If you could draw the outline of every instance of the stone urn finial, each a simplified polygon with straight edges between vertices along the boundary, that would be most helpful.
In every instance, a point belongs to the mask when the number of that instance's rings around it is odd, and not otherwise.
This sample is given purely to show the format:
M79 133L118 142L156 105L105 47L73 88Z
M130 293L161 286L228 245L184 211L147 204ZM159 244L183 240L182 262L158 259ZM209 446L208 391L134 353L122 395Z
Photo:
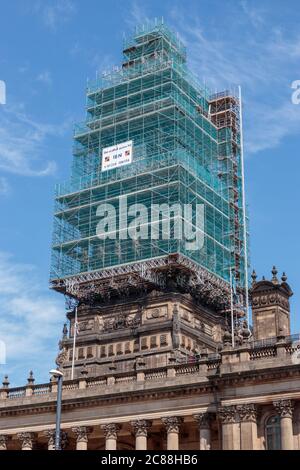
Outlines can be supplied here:
M27 379L28 386L29 385L33 385L35 381L32 369L29 373L29 375Z

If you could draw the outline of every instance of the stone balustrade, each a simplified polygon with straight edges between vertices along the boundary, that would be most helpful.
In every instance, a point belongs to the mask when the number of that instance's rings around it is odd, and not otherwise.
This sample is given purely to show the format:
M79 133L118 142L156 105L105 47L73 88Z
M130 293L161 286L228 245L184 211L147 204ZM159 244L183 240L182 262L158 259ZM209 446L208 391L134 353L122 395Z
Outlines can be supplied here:
M171 363L164 367L160 367L149 369L144 365L135 370L127 372L118 371L115 369L100 377L83 377L73 380L65 380L63 386L63 391L70 391L87 388L100 387L125 386L134 382L160 382L168 380L174 380L178 377L183 376L194 376L198 378L204 378L212 374L218 374L220 367L226 368L229 363L232 371L233 372L238 372L238 368L244 363L250 361L261 361L276 357L284 362L291 361L291 356L298 349L293 346L292 337L288 337L278 342L276 338L274 338L258 342L248 343L235 348L227 345L220 353L209 354L204 358L196 361L183 363ZM28 396L42 396L56 393L57 389L56 382L41 384L33 384L22 387L12 388L7 384L0 389L0 402L6 399L15 400Z

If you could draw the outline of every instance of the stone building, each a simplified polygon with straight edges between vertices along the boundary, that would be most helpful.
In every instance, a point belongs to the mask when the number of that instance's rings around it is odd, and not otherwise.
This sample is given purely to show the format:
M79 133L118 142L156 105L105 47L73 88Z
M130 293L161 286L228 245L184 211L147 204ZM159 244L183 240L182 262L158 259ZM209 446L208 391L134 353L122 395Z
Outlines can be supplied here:
M156 23L137 29L133 37L124 41L123 63L87 86L86 121L75 128L71 180L56 188L51 274L51 287L66 296L68 313L56 361L63 375L63 389L61 446L65 449L153 449L300 449L300 361L297 336L291 336L289 299L292 293L284 273L280 280L274 267L271 280L258 280L253 272L250 296L248 279L247 220L245 206L242 136L241 94L228 91L213 94L197 81L186 65L186 50L178 37L164 25ZM12 389L6 376L0 392L0 449L53 449L57 390L57 381L37 385L31 372L26 386ZM252 303L253 328L248 326L248 300ZM120 216L116 224L113 214Z
M152 291L144 296L108 305L95 303L92 308L84 305L78 307L78 332L75 357L75 378L70 379L73 351L74 311L69 311L70 333L65 325L57 359L65 376L63 386L62 445L64 449L92 450L111 449L181 449L205 450L224 449L300 449L300 360L297 356L300 336L291 336L289 298L292 294L285 275L279 281L274 268L272 280L257 281L254 273L251 293L254 323L252 336L247 326L243 326L236 332L233 347L231 334L224 328L222 318L187 295L170 289L164 292ZM30 373L26 387L10 388L7 377L2 384L0 403L0 449L53 449L57 385L55 381L37 385Z

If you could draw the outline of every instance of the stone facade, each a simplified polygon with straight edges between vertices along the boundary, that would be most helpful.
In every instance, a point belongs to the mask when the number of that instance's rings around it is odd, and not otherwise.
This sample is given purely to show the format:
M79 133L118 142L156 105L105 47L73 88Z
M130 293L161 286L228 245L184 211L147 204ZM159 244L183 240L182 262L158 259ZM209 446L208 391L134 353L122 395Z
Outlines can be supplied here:
M226 322L226 315L203 306L189 295L178 292L151 292L139 297L104 304L80 305L78 309L78 332L75 355L75 373L72 381L71 373L75 311L68 312L69 334L65 325L60 343L60 352L57 360L64 374L61 437L62 449L93 450L159 449L202 450L230 449L259 450L276 448L300 450L300 361L297 357L297 338L289 335L289 298L292 293L284 277L280 283L274 273L271 281L256 281L255 274L251 293L254 317L253 337L244 325L237 327L233 346ZM32 372L25 387L10 388L8 378L4 379L0 394L0 450L14 449L31 450L38 449L53 450L57 385L55 380L45 384L35 384ZM270 337L262 326L264 316L269 317L271 311L275 319L274 336ZM269 309L266 313L266 295Z

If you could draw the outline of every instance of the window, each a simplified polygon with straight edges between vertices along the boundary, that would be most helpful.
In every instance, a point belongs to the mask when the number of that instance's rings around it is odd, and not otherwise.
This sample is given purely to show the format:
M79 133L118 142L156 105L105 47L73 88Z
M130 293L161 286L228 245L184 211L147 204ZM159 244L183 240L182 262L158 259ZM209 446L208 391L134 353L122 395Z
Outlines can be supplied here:
M123 353L123 345L122 343L118 343L116 347L117 356L118 355L124 354Z
M150 339L150 348L156 348L157 346L157 337L155 336L151 336Z
M267 419L265 426L265 430L266 448L268 450L279 450L281 447L281 438L280 421L280 417L277 415L273 415Z
M167 344L167 335L161 335L160 338L160 346L166 346Z
M109 345L108 350L108 355L110 356L114 355L114 349L113 345Z
M100 349L100 357L106 357L106 346L104 345L102 345Z
M92 358L93 356L93 349L90 345L88 348L87 346L87 358Z
M84 357L84 348L79 348L78 351L78 359L83 359Z

